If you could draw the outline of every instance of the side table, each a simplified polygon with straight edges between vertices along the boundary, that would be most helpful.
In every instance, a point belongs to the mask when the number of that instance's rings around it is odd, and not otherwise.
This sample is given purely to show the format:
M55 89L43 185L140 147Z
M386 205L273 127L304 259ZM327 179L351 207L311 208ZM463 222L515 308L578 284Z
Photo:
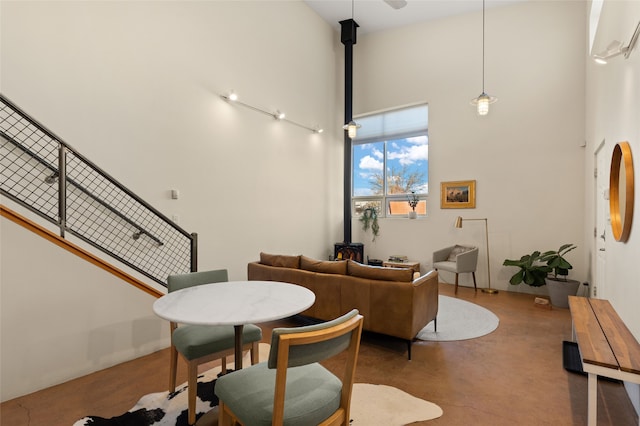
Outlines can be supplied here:
M415 272L421 273L420 272L420 264L419 262L411 261L397 262L393 261L384 261L383 264L384 267L388 267L403 268L411 269Z

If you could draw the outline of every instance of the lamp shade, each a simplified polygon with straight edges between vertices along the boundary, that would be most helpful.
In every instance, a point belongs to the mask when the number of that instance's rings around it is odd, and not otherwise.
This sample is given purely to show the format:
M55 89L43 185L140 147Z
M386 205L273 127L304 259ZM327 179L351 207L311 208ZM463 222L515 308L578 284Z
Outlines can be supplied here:
M462 221L463 221L462 217L458 216L455 221L455 228L462 228Z
M477 106L477 114L480 116L484 116L488 114L489 110L489 105L497 101L497 98L489 95L483 92L476 98L472 99L471 104Z
M357 129L361 127L361 125L351 120L350 122L343 126L343 129L347 130L349 138L354 139L357 135Z

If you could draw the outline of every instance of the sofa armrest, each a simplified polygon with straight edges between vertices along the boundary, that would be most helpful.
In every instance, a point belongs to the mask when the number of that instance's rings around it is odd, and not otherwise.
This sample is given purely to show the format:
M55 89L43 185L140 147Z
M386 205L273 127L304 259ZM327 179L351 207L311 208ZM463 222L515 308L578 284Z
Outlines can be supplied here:
M438 305L438 275L435 270L430 272L411 282L397 282L370 280L370 331L386 334L408 340L414 339L418 332L434 319L437 313Z
M414 287L429 286L433 286L433 284L438 282L438 275L437 271L432 269L425 274L420 276L413 280L412 284ZM437 285L436 288L437 291Z
M413 303L413 320L412 331L415 335L430 322L436 318L438 311L439 283L438 272L433 269L424 275L413 281L414 292Z

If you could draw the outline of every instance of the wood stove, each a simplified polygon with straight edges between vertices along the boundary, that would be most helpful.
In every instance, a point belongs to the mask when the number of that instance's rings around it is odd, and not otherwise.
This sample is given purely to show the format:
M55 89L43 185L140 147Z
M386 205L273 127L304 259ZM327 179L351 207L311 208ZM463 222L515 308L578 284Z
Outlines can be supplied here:
M353 260L360 263L363 263L364 251L364 245L361 243L349 243L344 242L340 243L335 243L334 248L334 260Z

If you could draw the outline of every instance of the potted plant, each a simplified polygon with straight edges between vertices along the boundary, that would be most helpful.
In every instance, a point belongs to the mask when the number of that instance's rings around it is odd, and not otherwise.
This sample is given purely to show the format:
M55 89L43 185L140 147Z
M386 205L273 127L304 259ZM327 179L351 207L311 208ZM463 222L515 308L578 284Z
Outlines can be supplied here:
M568 279L567 277L572 266L564 257L569 252L577 247L572 244L564 244L556 251L549 251L542 254L540 260L545 263L551 270L545 279L547 284L552 305L559 307L568 308L568 295L576 295L580 284L578 280Z
M379 229L377 211L374 207L366 207L362 212L362 214L359 220L362 224L363 229L365 232L370 229L373 235L373 242L379 234Z
M579 285L579 281L566 278L572 266L564 256L577 247L573 244L564 244L557 250L547 251L543 253L535 250L532 254L524 255L518 260L514 260L506 259L503 263L504 266L517 266L519 269L511 278L509 282L513 285L517 285L523 282L533 287L548 285L549 295L552 306L568 308L568 295L576 295Z
M419 202L419 198L415 193L415 191L411 191L411 193L408 197L408 202L413 211L409 212L408 217L411 219L415 219L417 218L417 214L415 210Z

